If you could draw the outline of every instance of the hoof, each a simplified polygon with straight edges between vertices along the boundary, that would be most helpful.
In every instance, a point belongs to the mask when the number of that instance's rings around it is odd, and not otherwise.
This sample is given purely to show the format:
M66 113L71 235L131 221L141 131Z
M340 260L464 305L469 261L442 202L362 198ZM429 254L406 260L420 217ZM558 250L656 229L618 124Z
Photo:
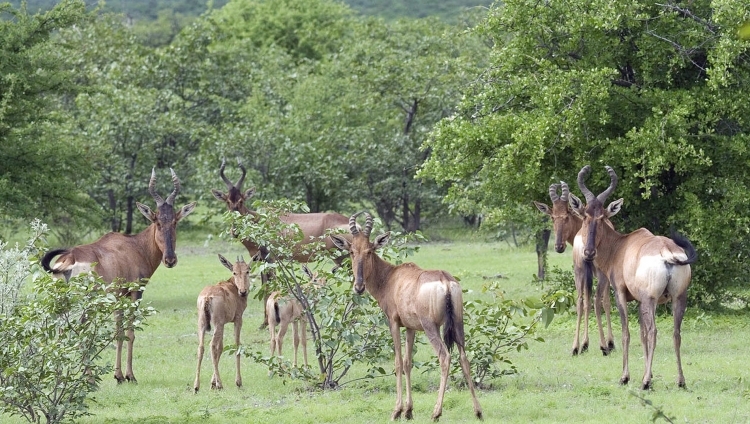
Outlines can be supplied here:
M623 385L627 385L629 382L629 377L622 377L620 380L620 384Z
M574 348L572 351L572 356L577 356L579 353L578 348Z
M475 414L476 418L480 420L483 420L483 416L482 411L476 411Z
M117 382L117 384L120 384L124 382L125 380L126 379L122 376L115 375L114 378Z
M679 383L678 381L678 387L683 389L687 389L686 383L684 381L680 381Z
M128 383L132 383L137 384L137 381L135 377L131 375L132 376L126 376L125 379Z
M608 356L610 352L609 348L600 346L600 348L602 352L603 356Z
M647 381L649 382L643 382L641 388L643 390L650 390L652 387L651 381Z
M615 346L614 341L609 341L608 344L609 351L611 352L615 350Z
M401 411L399 408L398 410L394 410L392 414L391 419L393 421L401 418Z
M197 394L199 390L199 387L194 387L194 393Z
M588 351L588 343L584 343L581 349L580 353L584 353L584 352Z
M413 414L412 410L407 410L404 416L407 420L412 420L413 418Z

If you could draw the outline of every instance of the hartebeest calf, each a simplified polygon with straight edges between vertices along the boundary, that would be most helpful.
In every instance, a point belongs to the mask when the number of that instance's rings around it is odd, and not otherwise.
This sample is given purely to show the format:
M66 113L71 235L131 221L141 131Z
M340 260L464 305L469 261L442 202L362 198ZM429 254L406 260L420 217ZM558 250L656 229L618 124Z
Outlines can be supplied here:
M615 200L605 208L604 203L616 184L617 177L611 166L606 168L613 182L607 190L596 197L586 186L584 180L591 169L587 164L578 174L578 185L586 200L586 208L574 209L584 218L580 232L585 270L585 278L590 281L595 267L601 270L608 276L613 288L622 326L623 370L620 384L627 384L629 380L628 356L630 339L627 315L627 302L633 300L640 302L640 332L644 351L645 369L641 387L646 390L651 386L653 357L656 343L655 313L657 305L671 300L674 320L673 339L678 371L677 383L679 387L686 387L681 362L680 350L681 342L681 325L686 308L688 287L691 279L691 264L697 260L697 254L692 244L686 239L674 233L670 238L654 235L644 227L628 234L621 234L605 222L620 211L623 199Z
M66 249L57 249L49 251L41 260L42 267L55 277L68 279L72 276L93 270L109 283L118 280L126 282L141 282L144 286L162 261L167 268L173 268L178 260L175 252L177 223L195 209L195 202L183 206L179 211L175 212L173 204L180 189L180 183L174 171L170 169L174 188L165 201L155 192L156 176L153 168L149 185L149 192L156 202L157 207L155 213L146 205L136 202L137 209L152 223L146 229L135 235L127 235L115 232L108 233L95 242ZM128 325L127 334L128 340L126 372L123 377L121 365L123 339L122 334L122 316L117 314L116 360L114 376L118 383L123 381L136 382L132 368L133 345L135 336L132 325ZM141 290L120 294L130 296L135 302L142 296ZM58 260L50 267L52 259L59 255Z
M307 319L302 304L293 295L281 296L280 291L274 291L269 296L266 303L266 312L269 318L268 326L270 335L270 349L272 357L277 351L279 356L283 356L282 352L283 340L287 331L289 324L292 323L293 335L294 357L293 366L297 367L298 349L301 342L305 366L308 366L306 329L307 323ZM276 326L278 325L278 333L276 333Z
M330 235L337 248L350 252L354 279L353 290L360 295L366 290L375 298L388 319L390 331L394 342L397 400L391 419L395 420L403 414L408 419L412 418L413 404L411 390L411 376L413 349L416 331L424 331L437 354L441 369L441 379L437 401L432 414L433 420L438 420L442 413L442 406L448 378L450 363L450 352L454 344L458 346L461 367L472 397L475 416L482 419L482 410L478 402L470 372L470 366L465 351L462 292L460 285L448 272L440 270L423 270L413 263L406 263L396 266L385 261L376 254L376 250L386 245L389 240L390 232L377 236L372 243L369 239L373 224L372 216L367 213L365 227L361 232L356 223L357 213L349 218L352 241L338 235ZM400 327L406 327L406 355L402 358ZM406 381L406 398L404 403L402 393L402 373ZM441 325L443 329L443 341L440 337Z
M330 229L347 229L348 220L346 216L336 213L291 213L278 218L286 224L296 224L300 229L303 235L303 240L299 242L299 246L318 241ZM227 188L227 194L212 188L212 193L215 198L225 203L229 211L235 211L244 216L256 214L246 206L245 202L255 194L255 187L251 188L243 192L242 187L246 174L246 168L238 161L238 166L242 173L236 184L229 180L224 174L225 166L225 160L223 160L220 169L220 176ZM251 240L243 239L242 243L253 258L260 251L263 260L272 260L265 248ZM303 263L311 262L313 255L305 249L295 249L293 259ZM336 248L327 237L324 241L327 251ZM342 255L334 259L336 265L334 270L340 266L346 255ZM268 273L262 273L261 278L263 285L267 282L269 277ZM264 314L263 327L267 322L267 315Z
M247 305L247 297L250 286L250 267L241 257L233 264L219 254L219 261L232 272L232 277L215 285L205 287L200 293L197 300L198 318L198 342L196 375L194 383L194 391L198 393L200 386L200 373L204 350L204 340L206 332L211 331L212 326L214 332L210 343L213 371L211 382L211 389L222 389L223 387L218 366L220 357L223 351L223 340L225 324L230 322L234 323L234 337L235 345L239 347L242 324L242 317ZM240 354L235 354L236 374L235 385L241 388L242 382L240 368Z
M563 181L559 184L552 184L549 188L549 195L552 202L552 208L543 203L533 201L537 208L542 212L550 216L553 224L553 231L555 235L555 251L562 254L566 249L566 242L572 246L582 224L582 219L572 211L569 202L580 205L581 201L569 191L568 185ZM576 308L577 314L576 328L572 351L573 356L587 351L589 343L588 331L591 291L592 287L586 286L584 279L584 270L581 249L574 249L574 277L577 296ZM611 323L611 306L609 282L603 272L597 269L597 285L594 308L600 339L600 349L605 357L614 349L614 340ZM606 316L608 336L605 340L601 317L603 308ZM584 324L583 341L581 345L579 338L582 315ZM559 186L561 190L561 195L556 194Z

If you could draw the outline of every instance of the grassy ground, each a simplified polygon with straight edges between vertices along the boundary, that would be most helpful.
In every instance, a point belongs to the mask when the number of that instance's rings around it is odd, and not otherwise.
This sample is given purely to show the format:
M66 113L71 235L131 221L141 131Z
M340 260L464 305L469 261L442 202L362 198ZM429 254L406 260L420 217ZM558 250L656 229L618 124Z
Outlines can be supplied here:
M659 334L654 363L654 391L642 392L637 389L644 368L636 321L631 321L630 387L618 385L622 365L619 318L615 315L614 327L617 351L607 358L598 353L598 335L590 333L592 351L576 357L570 356L575 315L558 316L550 327L541 332L545 343L529 342L530 349L511 356L520 373L491 382L495 389L480 392L479 397L487 422L529 423L597 422L640 423L650 421L657 407L676 422L709 423L750 423L750 382L747 315L707 315L690 307L683 326L682 358L688 390L677 389L675 357L671 342L672 322L663 311L658 321ZM216 258L218 252L231 259L245 252L240 245L215 240L206 245L193 241L178 243L179 265L172 269L158 268L143 298L159 311L136 338L134 368L138 383L117 385L108 375L91 403L92 417L80 421L86 423L178 423L195 422L218 423L360 423L387 422L395 401L395 384L393 376L351 383L336 391L322 392L308 390L302 383L267 377L267 370L245 358L242 365L244 388L235 388L233 360L224 356L221 365L225 391L209 391L210 358L204 359L202 390L197 394L192 393L197 343L195 300L200 289L229 275ZM425 244L413 260L424 268L444 268L460 278L463 286L473 290L470 296L477 296L487 277L499 275L509 298L539 295L540 287L531 282L537 261L533 249L511 249L505 243L472 242ZM414 374L415 422L428 422L434 404L439 376L435 373L424 374L417 370ZM441 422L474 422L469 393L448 387ZM267 331L258 329L262 316L261 302L251 301L245 314L242 342L266 350ZM552 264L568 267L571 261L570 252L549 255ZM11 418L0 416L1 422L19 422ZM103 359L113 361L113 348ZM419 355L431 355L430 349L421 349ZM655 406L642 405L640 396ZM350 371L353 379L359 370Z

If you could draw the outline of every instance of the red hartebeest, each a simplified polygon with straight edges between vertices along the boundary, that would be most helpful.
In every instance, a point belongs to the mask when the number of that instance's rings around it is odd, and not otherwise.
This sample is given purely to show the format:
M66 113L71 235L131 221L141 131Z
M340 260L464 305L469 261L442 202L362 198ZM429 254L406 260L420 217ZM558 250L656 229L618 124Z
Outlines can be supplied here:
M552 208L543 203L533 201L537 208L542 212L550 216L553 224L553 231L555 235L555 251L562 254L566 248L566 242L573 246L577 235L582 225L582 219L572 211L569 202L580 205L580 200L570 192L567 184L563 181L559 184L552 184L549 188L549 195L552 202ZM577 295L576 309L577 313L576 329L572 351L573 356L587 351L589 343L588 330L590 307L591 287L584 284L582 259L580 253L580 249L574 249L574 262L575 284ZM604 274L597 269L597 285L594 308L600 339L600 349L605 357L614 349L614 340L611 323L611 306L609 282ZM606 316L608 334L605 340L601 317L603 308ZM579 338L581 322L585 314L584 322L583 343L579 343ZM561 195L556 194L559 186L561 190Z
M644 350L645 369L641 387L646 390L651 386L653 357L656 343L655 309L657 305L671 300L674 320L673 340L678 370L677 382L679 387L686 387L681 362L680 350L681 342L681 325L687 304L687 289L691 279L691 264L697 260L697 254L692 244L686 239L674 233L670 238L654 235L644 227L628 234L621 234L605 222L620 211L623 199L615 200L605 208L604 203L616 184L617 177L612 167L605 167L613 180L608 189L596 196L585 186L584 179L591 169L587 164L578 174L578 185L587 203L583 211L583 224L580 232L586 280L591 280L594 265L606 274L612 284L622 325L623 369L621 384L627 384L629 380L628 356L630 339L627 315L627 302L633 300L640 302L639 316L641 339Z
M110 283L116 280L127 282L141 282L145 285L162 261L167 268L173 268L178 260L175 252L177 223L195 209L195 202L186 205L176 212L173 205L180 188L180 183L174 171L170 169L174 188L165 201L155 192L156 176L153 168L149 185L149 192L156 202L157 208L155 212L146 205L136 202L137 209L152 223L146 229L135 235L127 235L115 232L108 233L93 243L66 249L55 249L45 254L41 261L43 268L55 277L68 279L72 276L92 270L101 276L103 280ZM122 316L115 317L117 323L116 360L114 377L119 383L125 381L136 382L132 368L132 357L135 334L133 328L129 325L127 331L128 342L126 366L126 372L123 377L121 365L123 339ZM141 298L141 290L121 294L128 295L135 301ZM54 266L50 266L51 259L59 255Z
M247 297L250 286L250 267L241 257L233 264L219 254L219 260L227 268L232 271L232 277L215 285L205 287L200 293L197 300L198 318L198 337L197 366L194 387L195 392L199 392L201 364L204 352L204 340L206 332L210 331L213 325L214 332L210 343L213 371L211 382L211 389L223 389L218 366L220 357L223 351L223 340L225 323L232 322L234 326L234 337L235 345L239 347L242 322L242 317L247 305ZM242 387L240 368L240 354L235 354L236 376L235 383L237 387Z
M336 213L292 213L279 217L285 224L294 224L298 225L303 235L300 245L307 244L317 241L331 229L347 229L348 220L346 216ZM244 216L254 214L244 203L256 193L254 187L243 192L242 187L246 174L246 168L238 161L238 166L242 173L236 184L231 182L224 174L225 166L225 160L223 160L220 169L220 176L227 188L227 194L212 188L212 193L215 198L225 203L229 211L235 211ZM242 242L252 257L260 251L262 260L272 260L265 248L250 240L244 238ZM305 253L303 248L294 253L294 260L305 263L310 262L312 258L309 252ZM327 237L325 241L325 249L330 250L336 248ZM338 268L346 255L342 255L334 259L336 265L334 270ZM268 281L269 275L263 272L261 278L263 285ZM261 327L266 326L268 317L264 312L264 320ZM266 297L263 302L265 308Z
M298 351L301 342L303 355L305 366L308 366L306 329L307 323L307 318L301 302L292 295L284 296L278 291L274 291L269 296L266 303L266 312L269 318L270 348L272 357L277 351L279 356L283 356L282 351L283 341L289 325L292 324L293 334L293 341L294 355L293 366L297 367ZM278 335L275 331L278 324Z
M351 242L340 235L330 235L337 248L350 252L354 279L353 290L360 295L366 290L375 298L388 319L391 334L394 342L397 400L391 419L400 418L403 412L407 419L411 419L413 406L411 390L411 376L413 349L416 331L424 331L437 354L441 369L441 379L437 401L431 419L438 420L442 413L442 405L447 383L450 363L450 352L454 343L458 346L461 367L472 397L475 416L482 419L482 411L476 396L470 372L470 366L465 351L462 292L460 285L448 272L440 270L423 270L413 263L406 263L396 266L385 261L376 254L376 250L388 244L390 232L377 236L372 243L369 239L373 224L371 215L365 212L366 219L365 228L361 232L356 223L357 213L350 217ZM406 327L406 355L402 358L400 327ZM406 381L406 400L404 404L402 393L402 373ZM443 341L440 337L441 325L443 329Z

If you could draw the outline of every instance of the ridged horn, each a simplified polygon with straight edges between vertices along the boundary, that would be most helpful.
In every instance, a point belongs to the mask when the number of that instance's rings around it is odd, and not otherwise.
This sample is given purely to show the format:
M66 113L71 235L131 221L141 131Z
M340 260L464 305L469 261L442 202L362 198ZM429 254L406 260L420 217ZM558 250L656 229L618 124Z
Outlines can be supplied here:
M246 170L244 166L242 164L239 158L238 157L237 163L238 161L238 167L242 170L242 174L237 183L236 186L238 190L241 190L246 174Z
M369 238L370 235L373 227L373 217L367 212L365 212L365 216L366 218L364 230L364 235Z
M549 195L552 202L554 202L560 199L560 198L557 193L558 184L557 184L552 183L549 187Z
M578 174L577 182L580 189L585 198L587 203L591 203L596 197L594 195L586 186L584 181L586 176L591 170L590 165L587 165L582 168Z
M154 200L156 201L157 207L161 206L164 202L163 198L157 193L156 192L155 187L156 183L156 179L155 168L152 168L152 172L151 177L149 183L148 190Z
M181 187L180 186L180 182L175 172L171 167L170 169L174 188L172 192L167 198L165 202L170 205L174 205L174 203L176 196L179 192Z
M228 179L225 175L224 172L226 163L226 159L222 159L222 163L220 167L220 176L225 183L227 187L227 189L231 189L234 185Z
M564 202L568 202L569 198L569 188L567 184L563 181L561 181L561 195L560 199Z
M609 166L604 166L608 173L611 181L609 187L603 192L596 197L600 202L604 203L608 197L612 194L616 187L618 182L618 178L613 168Z
M357 212L350 217L349 221L350 231L352 235L357 235L359 232L356 221L357 217L363 212Z

